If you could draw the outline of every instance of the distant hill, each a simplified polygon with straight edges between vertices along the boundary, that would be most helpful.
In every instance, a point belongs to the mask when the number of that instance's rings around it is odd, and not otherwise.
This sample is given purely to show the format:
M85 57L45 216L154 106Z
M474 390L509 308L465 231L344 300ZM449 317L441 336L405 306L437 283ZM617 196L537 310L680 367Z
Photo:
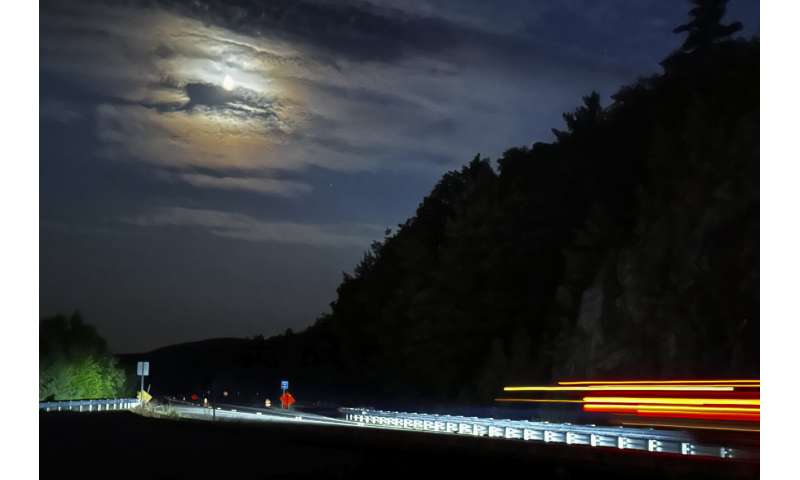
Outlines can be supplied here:
M280 381L286 379L291 381L290 390L303 403L338 400L352 403L357 401L356 390L347 387L350 382L336 383L336 375L327 369L316 366L309 368L291 364L287 357L285 367L277 357L270 363L271 351L277 356L287 348L284 335L270 340L263 339L219 338L167 346L146 353L117 355L128 376L128 383L132 392L138 388L139 380L135 374L137 361L150 361L150 374L145 380L145 386L157 395L168 395L189 396L193 393L222 401L228 398L246 402L261 403L266 398L271 398L275 403L280 392ZM228 397L223 396L223 391L228 391ZM279 344L277 349L269 346Z

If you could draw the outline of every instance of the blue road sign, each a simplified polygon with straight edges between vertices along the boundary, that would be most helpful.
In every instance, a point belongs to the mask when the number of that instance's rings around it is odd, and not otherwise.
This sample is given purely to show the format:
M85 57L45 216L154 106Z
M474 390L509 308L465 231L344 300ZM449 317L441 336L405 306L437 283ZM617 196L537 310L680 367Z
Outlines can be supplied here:
M289 384L288 380L282 380L281 383L281 389L283 390L287 390L289 385Z

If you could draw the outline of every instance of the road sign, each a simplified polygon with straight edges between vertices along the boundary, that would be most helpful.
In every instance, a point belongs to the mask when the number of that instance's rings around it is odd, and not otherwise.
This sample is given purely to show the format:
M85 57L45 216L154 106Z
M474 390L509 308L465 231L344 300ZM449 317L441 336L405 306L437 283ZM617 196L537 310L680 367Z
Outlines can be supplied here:
M286 390L289 388L289 384L288 380L282 380L281 383L281 388L282 390Z
M148 403L152 398L152 396L147 392L143 390L137 392L137 399L138 399L143 403Z
M144 389L144 377L149 375L149 361L138 361L137 364L137 374L140 378L141 385L140 390L142 394L140 398L143 404L150 400L149 399L145 399L144 394L145 394Z
M284 392L283 395L281 395L280 399L282 408L287 409L293 405L296 401L292 395L288 392Z

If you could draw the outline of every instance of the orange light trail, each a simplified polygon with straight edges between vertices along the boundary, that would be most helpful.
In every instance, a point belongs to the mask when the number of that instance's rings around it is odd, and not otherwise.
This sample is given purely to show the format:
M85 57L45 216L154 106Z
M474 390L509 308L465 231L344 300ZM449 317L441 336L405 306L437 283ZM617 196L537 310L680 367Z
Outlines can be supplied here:
M538 403L584 403L584 400L552 399L535 399L513 398L495 398L495 401L502 402L515 402Z
M730 420L741 421L760 422L760 414L733 413L719 412L685 412L677 411L673 412L646 410L636 411L636 415L642 417L660 417L679 418L692 419L715 420Z
M561 387L539 386L516 386L504 387L503 391L733 391L735 386L736 387L741 385L673 385L655 386L649 385L641 386L619 385L591 385L587 386L565 386Z
M760 406L760 399L743 399L721 398L682 398L660 397L583 397L584 403L630 403L680 405L743 405Z
M687 379L683 380L618 380L596 381L559 381L557 386L507 386L502 389L506 392L581 392L574 396L582 399L556 399L510 398L494 399L499 402L552 403L583 403L583 411L616 414L633 414L640 417L661 417L681 419L714 420L733 420L760 421L760 379L723 379L703 380ZM728 429L723 423L720 429Z

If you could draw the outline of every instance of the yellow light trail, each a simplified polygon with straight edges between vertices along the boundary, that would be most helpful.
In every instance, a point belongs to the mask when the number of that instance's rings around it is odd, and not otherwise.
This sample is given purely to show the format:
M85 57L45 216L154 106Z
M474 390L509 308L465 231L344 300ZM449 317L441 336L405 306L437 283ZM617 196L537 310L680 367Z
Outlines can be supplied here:
M504 387L503 391L733 391L735 386L741 387L741 385L710 385L706 386L690 385L639 386L619 385L592 385L588 386L565 386L561 387L549 386L514 386Z
M658 397L584 397L583 401L587 403L631 403L654 404L681 405L747 405L760 406L760 399L737 399L715 398L680 398Z
M624 381L559 381L558 384L566 386L571 385L575 386L580 385L653 385L686 384L753 384L760 385L760 379L754 379L749 380L741 379L735 379L733 380L646 380Z

